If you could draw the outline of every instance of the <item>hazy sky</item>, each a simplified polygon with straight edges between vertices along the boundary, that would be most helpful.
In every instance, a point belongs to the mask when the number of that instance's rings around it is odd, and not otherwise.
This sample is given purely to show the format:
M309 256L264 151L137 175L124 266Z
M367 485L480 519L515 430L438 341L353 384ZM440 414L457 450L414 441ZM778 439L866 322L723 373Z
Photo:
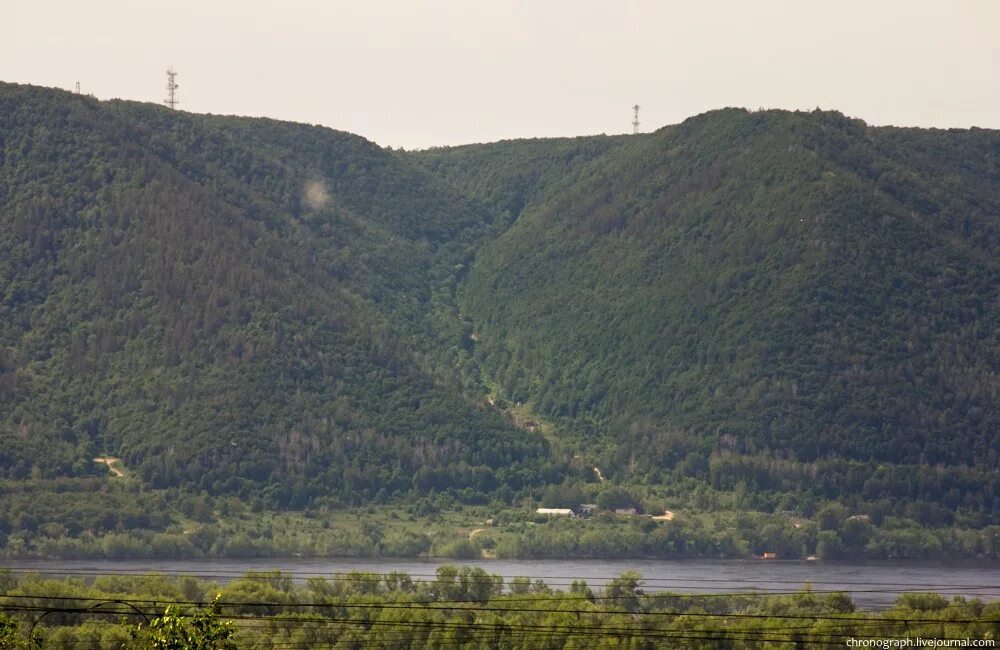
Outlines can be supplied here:
M410 148L524 137L630 132L631 105L641 104L641 130L648 131L710 109L727 106L837 109L875 124L1000 128L1000 1L845 0L665 1L454 1L154 0L0 0L0 80L72 89L75 83L98 97L161 102L165 97L166 67L177 68L181 109L199 112L264 116L325 125L357 133L384 145Z

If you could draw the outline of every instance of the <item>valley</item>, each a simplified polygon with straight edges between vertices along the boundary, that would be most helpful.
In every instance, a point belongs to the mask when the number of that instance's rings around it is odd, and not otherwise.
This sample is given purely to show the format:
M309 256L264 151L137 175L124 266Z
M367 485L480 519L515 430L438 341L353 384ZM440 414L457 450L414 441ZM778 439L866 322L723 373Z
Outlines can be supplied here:
M996 131L877 128L834 112L717 110L647 134L510 141L408 152L386 150L350 133L274 120L201 115L14 84L0 84L0 553L6 557L215 558L260 556L514 558L748 558L770 552L787 559L998 559L1000 552L1000 339L1000 174L1000 135ZM589 519L540 519L536 508L575 508L601 503L603 512Z

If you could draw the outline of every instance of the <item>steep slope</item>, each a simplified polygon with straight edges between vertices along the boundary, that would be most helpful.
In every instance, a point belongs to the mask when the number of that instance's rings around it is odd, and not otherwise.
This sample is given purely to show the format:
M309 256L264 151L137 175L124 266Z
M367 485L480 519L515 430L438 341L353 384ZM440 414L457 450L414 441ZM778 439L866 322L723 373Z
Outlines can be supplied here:
M436 376L467 338L446 290L488 226L490 216L421 171L360 138L324 129L260 120L195 116L131 103L103 103L66 93L0 84L0 471L10 477L69 475L101 471L90 460L98 452L113 451L153 486L186 485L217 492L264 493L277 503L296 503L318 496L351 500L372 498L375 492L449 486L487 490L535 479L546 455L543 440L507 426L499 415L471 406L459 389Z
M606 156L637 141L627 136L602 136L567 138L516 140L493 143L431 149L403 154L463 193L484 203L501 215L500 221L505 227L528 206L541 201L545 196L570 182L587 178Z
M511 426L477 394L480 371L512 401L524 401L565 428L596 434L600 444L566 454L615 448L604 473L657 482L671 469L709 481L708 461L728 457L871 460L880 462L996 466L999 445L1000 137L996 132L872 128L834 113L715 111L648 135L517 141L407 153L390 153L348 133L266 120L193 115L135 103L107 102L36 88L0 84L0 477L17 478L100 474L94 455L114 453L145 483L265 497L274 504L382 500L396 491L469 488L474 495L561 480L567 468L553 461L542 438ZM735 474L715 483L734 490Z
M1000 451L1000 312L997 299L1000 271L1000 134L990 131L934 131L869 127L835 113L712 111L639 139L603 158L585 177L573 177L528 205L510 231L480 252L463 292L462 311L475 322L478 360L513 400L530 400L539 412L606 431L623 444L630 468L670 467L690 451L762 452L808 460L832 455L865 460L996 465Z

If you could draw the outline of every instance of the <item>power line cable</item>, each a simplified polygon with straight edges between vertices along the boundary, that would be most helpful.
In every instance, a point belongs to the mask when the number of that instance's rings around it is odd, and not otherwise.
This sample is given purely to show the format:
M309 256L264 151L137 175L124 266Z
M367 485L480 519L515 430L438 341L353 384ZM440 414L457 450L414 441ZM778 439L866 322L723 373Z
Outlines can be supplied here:
M468 612L557 614L602 616L623 615L634 617L650 616L693 617L719 619L764 620L794 620L871 621L901 623L940 623L943 619L889 618L878 616L860 617L856 614L830 615L815 614L723 613L679 611L643 611L541 608L515 608L482 606L472 607L450 607L429 603L281 603L274 602L182 601L147 599L119 599L114 602L135 606L145 605L154 608L176 605L202 608L215 605L221 608L257 607L286 608L399 610L432 612L436 611L458 613ZM0 604L0 610L13 611L41 611L101 614L90 609L50 607L39 605L10 604ZM258 618L263 620L322 621L337 619L322 616L314 617L301 616L226 614L230 618ZM29 598L39 600L98 602L109 602L105 599L90 597L54 596L15 596L7 595L2 598ZM973 618L968 620L951 618L943 622L970 624L1000 622L1000 618L994 619Z

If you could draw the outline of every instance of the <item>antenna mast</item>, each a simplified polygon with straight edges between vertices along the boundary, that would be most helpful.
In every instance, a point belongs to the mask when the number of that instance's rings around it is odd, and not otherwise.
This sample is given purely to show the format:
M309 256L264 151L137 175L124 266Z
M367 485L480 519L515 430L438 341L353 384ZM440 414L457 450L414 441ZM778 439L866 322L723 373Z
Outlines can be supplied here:
M632 122L633 130L633 134L638 134L640 122L639 121L639 112L640 106L637 104L633 106L634 118Z
M166 72L168 78L168 82L166 87L168 91L168 98L164 102L169 108L174 109L179 102L175 97L176 89L179 87L175 80L178 73L171 67Z

